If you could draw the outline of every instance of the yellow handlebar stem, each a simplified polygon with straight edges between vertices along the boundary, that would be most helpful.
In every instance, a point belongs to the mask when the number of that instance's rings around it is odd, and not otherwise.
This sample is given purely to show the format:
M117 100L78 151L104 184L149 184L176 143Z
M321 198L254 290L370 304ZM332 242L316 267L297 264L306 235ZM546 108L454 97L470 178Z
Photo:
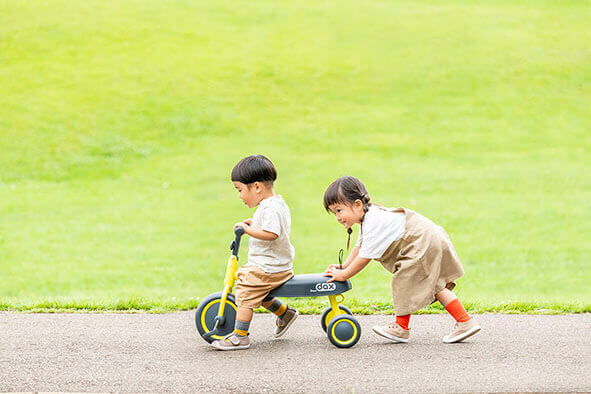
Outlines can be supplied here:
M228 294L232 289L237 278L236 274L238 267L238 261L237 256L231 255L228 261L226 271L226 275L224 281L224 289L222 295L218 312L218 316L223 316L227 297Z
M238 269L238 260L235 255L231 255L228 261L226 271L226 275L224 280L224 284L225 286L229 286L230 290L232 289L237 278L236 274Z

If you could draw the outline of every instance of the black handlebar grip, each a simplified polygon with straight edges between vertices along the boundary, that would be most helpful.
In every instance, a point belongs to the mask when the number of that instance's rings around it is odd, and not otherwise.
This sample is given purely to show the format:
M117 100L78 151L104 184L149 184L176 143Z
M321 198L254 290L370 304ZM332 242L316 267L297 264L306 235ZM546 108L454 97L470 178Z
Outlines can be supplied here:
M241 227L237 227L234 231L235 235L239 237L243 235L244 233L244 229Z

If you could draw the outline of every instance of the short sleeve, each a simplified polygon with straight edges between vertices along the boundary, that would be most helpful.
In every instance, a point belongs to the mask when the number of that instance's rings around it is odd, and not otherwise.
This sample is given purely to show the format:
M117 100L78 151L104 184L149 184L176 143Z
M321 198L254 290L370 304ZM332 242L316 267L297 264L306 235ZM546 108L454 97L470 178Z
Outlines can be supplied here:
M405 229L405 215L399 214L375 207L367 213L361 230L360 238L362 238L358 256L363 258L376 259L382 257L384 253L393 242L401 238Z
M363 241L362 241L358 256L363 258L376 259L381 257L385 251L390 245L390 241L389 243L386 239L388 234L380 233L378 226L365 225L363 229Z
M358 235L357 241L355 245L355 247L360 246L361 246L362 242L362 233L360 228Z
M261 217L261 229L275 234L279 237L281 234L281 216L279 212L271 207L266 207L263 211Z

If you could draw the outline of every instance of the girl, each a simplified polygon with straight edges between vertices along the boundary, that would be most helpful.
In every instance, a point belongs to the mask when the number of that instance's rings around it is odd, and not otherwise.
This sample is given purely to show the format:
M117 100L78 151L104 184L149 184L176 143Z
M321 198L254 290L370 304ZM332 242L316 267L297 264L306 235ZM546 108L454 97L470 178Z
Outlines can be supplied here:
M408 342L410 314L419 310L438 300L453 317L457 321L451 334L442 338L445 343L459 342L477 333L481 328L466 312L462 304L451 290L455 287L454 281L463 275L463 269L449 237L443 228L415 212L405 208L393 209L385 208L371 203L366 187L356 177L346 176L335 180L327 189L324 195L324 206L326 210L335 214L338 221L348 230L350 240L351 228L356 223L361 225L358 242L340 270L337 264L328 267L323 275L332 277L329 281L343 281L352 277L362 270L372 259L380 261L384 268L393 273L392 292L396 321L386 326L377 326L373 328L374 332L395 342Z

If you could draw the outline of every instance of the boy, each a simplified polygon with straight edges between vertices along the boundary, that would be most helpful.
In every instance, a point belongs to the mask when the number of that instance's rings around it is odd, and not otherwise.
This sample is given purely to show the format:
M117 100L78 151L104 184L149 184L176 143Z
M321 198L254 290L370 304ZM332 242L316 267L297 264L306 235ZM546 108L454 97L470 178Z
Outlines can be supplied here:
M212 346L220 350L235 350L246 349L250 347L248 332L254 309L262 305L277 316L275 338L282 336L299 315L298 311L282 303L276 298L268 298L269 292L283 284L293 276L292 264L295 254L294 249L289 240L291 218L289 209L281 196L275 194L273 184L277 177L277 172L271 161L263 155L252 155L242 159L232 170L231 179L242 200L249 208L258 207L252 219L247 219L234 225L234 229L241 226L250 237L249 246L248 263L239 269L237 273L236 295L237 311L234 332L219 340L213 342Z

